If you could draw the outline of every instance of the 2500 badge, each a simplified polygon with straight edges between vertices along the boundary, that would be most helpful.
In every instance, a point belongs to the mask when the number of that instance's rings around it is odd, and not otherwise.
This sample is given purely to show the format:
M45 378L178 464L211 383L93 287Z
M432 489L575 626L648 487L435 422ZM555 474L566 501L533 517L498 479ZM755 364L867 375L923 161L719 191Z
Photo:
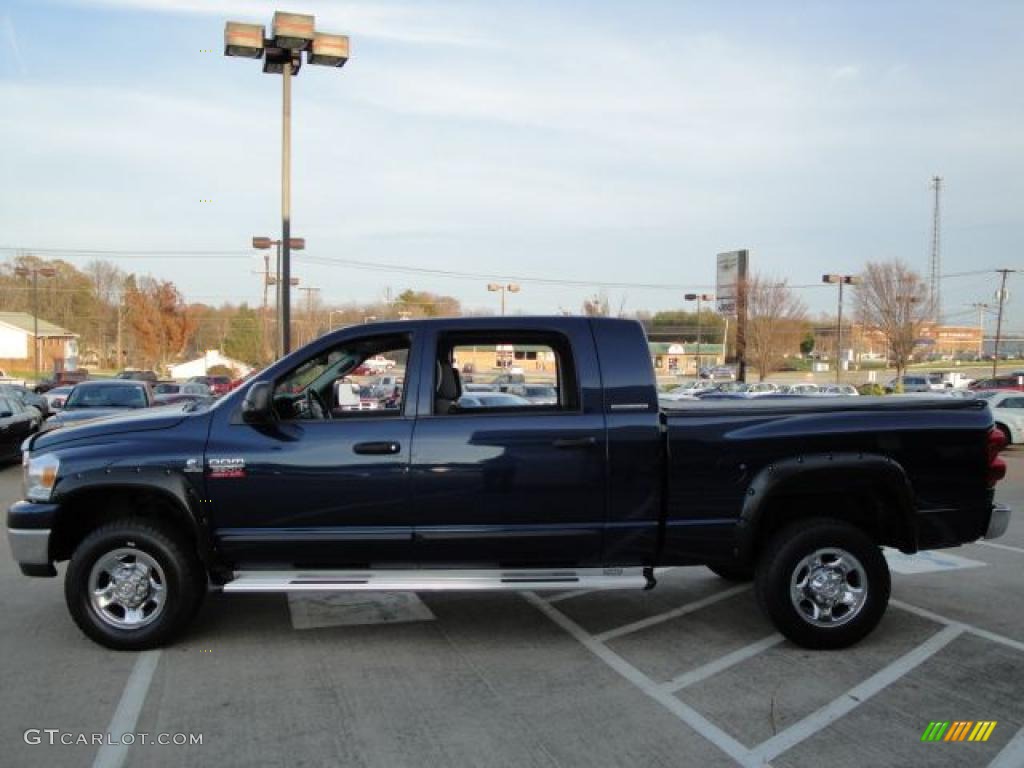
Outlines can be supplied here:
M231 458L212 458L208 460L208 477L213 478L240 478L246 476L245 461L243 458L233 457Z

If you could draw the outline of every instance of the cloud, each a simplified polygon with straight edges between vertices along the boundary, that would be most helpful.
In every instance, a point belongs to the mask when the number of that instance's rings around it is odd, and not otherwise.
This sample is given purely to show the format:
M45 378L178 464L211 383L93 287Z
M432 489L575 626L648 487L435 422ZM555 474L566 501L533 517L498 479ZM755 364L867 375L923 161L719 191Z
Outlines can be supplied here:
M466 14L444 4L424 3L348 2L341 5L332 1L326 4L322 2L307 2L308 10L316 16L318 29L361 37L406 43L436 46L483 47L495 44L471 23L467 23ZM275 10L280 10L278 0L54 0L59 3L92 8L186 15L202 15L269 25Z

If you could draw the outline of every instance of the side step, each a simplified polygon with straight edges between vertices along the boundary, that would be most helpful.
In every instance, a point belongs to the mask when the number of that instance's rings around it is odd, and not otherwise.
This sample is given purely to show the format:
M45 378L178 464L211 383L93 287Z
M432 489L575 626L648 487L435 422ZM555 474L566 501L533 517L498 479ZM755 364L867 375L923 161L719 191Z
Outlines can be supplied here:
M641 589L651 586L642 568L585 568L546 570L541 569L449 570L365 570L343 571L326 570L254 571L236 571L233 579L223 585L224 592L247 592L256 593L310 591L442 591L469 590L548 590L630 588Z

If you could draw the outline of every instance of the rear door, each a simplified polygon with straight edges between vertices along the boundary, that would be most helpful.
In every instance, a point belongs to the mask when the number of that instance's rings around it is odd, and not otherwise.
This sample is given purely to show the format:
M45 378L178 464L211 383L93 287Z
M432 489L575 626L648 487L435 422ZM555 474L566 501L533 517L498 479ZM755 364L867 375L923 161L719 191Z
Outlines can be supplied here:
M587 320L567 320L548 328L497 320L476 322L473 331L434 331L426 338L411 466L416 558L423 566L532 567L595 565L600 561L605 520L607 434L600 399L600 383L593 341ZM553 385L559 392L558 404L542 407L509 393L490 400L498 406L486 407L486 397L459 399L458 370L473 369L475 383L497 380L510 360L524 369L528 379Z

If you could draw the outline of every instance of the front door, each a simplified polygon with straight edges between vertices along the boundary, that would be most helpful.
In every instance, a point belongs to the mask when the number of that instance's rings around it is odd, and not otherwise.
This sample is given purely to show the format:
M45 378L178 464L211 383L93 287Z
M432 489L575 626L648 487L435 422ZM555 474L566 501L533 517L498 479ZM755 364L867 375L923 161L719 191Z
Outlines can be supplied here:
M413 565L408 475L414 411L398 389L384 398L360 397L370 376L352 375L366 358L381 355L394 362L400 376L409 362L410 336L404 335L361 338L320 352L274 382L276 421L268 426L235 423L212 430L206 457L206 484L217 544L228 560L237 567L362 568Z

